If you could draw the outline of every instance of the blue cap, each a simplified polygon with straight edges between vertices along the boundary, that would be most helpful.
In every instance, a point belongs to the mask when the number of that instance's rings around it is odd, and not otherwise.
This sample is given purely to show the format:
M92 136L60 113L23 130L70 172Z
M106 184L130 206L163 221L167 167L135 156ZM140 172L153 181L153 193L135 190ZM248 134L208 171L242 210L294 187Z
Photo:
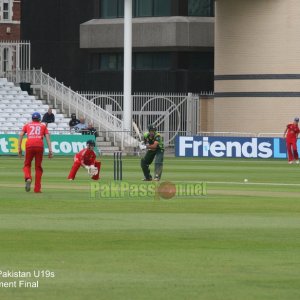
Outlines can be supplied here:
M297 117L295 117L294 120L295 122L299 122L299 118Z
M39 112L34 112L32 115L32 119L35 120L41 120L41 116Z

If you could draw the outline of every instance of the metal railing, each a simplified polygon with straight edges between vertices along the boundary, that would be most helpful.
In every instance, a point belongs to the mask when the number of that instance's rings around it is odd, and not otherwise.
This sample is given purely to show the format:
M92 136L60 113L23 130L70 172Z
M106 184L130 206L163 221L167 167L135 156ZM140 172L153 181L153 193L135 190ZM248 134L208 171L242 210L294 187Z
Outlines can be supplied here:
M10 82L11 81L15 83L26 82L31 83L33 89L39 89L41 98L46 95L48 101L50 97L53 99L55 108L59 104L62 110L68 112L69 116L73 112L84 117L94 123L94 126L98 128L98 130L112 130L116 132L123 132L123 122L111 113L105 110L63 84L59 82L48 74L46 74L41 70L18 70L6 72L6 76ZM129 143L128 146L134 145L138 142L127 133L126 135L126 144ZM118 135L118 139L124 139L124 133Z
M31 65L31 46L30 42L26 41L0 41L0 77L5 76L6 71L19 70L29 70Z
M168 132L173 134L167 134L165 138L165 143L171 146L176 135L185 132L190 132L195 135L200 126L200 102L201 97L213 97L213 92L209 93L205 92L199 94L185 93L145 93L135 93L132 97L133 109L132 113L133 121L139 131L146 131L149 124L152 124L156 126L159 132ZM123 114L123 94L120 92L81 91L80 94L102 108L110 112L119 118L122 118Z

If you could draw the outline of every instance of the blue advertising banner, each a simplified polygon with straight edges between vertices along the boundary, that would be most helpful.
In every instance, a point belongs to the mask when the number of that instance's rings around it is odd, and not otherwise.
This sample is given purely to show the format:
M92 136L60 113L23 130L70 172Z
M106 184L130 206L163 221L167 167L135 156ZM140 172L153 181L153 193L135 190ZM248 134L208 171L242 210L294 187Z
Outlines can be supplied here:
M180 157L204 157L227 158L271 158L282 159L287 157L286 150L286 143L284 138L263 138L241 137L226 137L204 136L177 136L175 143L175 156ZM297 146L300 147L300 140L298 140Z

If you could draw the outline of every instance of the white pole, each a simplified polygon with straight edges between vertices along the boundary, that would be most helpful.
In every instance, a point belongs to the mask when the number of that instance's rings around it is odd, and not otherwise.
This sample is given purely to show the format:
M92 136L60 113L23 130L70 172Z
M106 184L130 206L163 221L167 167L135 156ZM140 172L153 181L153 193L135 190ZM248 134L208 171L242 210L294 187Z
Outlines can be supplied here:
M123 117L124 127L123 129L127 131L131 131L132 127L132 97L131 93L132 75L132 0L124 0L124 82L124 100Z

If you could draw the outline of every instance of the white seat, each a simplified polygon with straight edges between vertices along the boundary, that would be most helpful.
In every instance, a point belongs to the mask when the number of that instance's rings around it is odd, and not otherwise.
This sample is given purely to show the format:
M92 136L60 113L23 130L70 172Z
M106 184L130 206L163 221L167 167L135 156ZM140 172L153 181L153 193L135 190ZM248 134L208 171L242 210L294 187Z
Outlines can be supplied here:
M63 122L59 123L59 127L66 129L69 129L69 125L66 123L61 123Z
M18 120L20 121L18 122L23 122L24 123L28 122L28 118L22 117L21 116Z
M4 125L0 125L0 129L2 132L3 130L5 134L8 129L8 127Z
M26 104L20 104L19 108L27 109L28 107L28 105Z
M24 112L24 109L20 108L20 106L17 106L19 107L14 110L16 114L17 113L20 114Z
M23 103L21 104L32 104L32 101L29 99L23 98L21 102Z
M6 104L10 104L11 101L9 99L8 100L6 96L5 99L3 99L2 98L1 103Z
M57 126L57 124L55 123L49 123L48 125L48 129L51 128L56 128Z
M19 114L24 118L30 119L31 118L31 114L30 114L26 112L21 113L23 114Z
M15 122L16 120L16 118L14 117L8 117L6 120L9 122Z
M9 90L8 91L9 96L10 95L14 95L18 94L18 91L16 91L12 89L11 89Z
M19 107L19 105L15 103L11 103L7 106L9 106L9 108L11 108L15 109Z

